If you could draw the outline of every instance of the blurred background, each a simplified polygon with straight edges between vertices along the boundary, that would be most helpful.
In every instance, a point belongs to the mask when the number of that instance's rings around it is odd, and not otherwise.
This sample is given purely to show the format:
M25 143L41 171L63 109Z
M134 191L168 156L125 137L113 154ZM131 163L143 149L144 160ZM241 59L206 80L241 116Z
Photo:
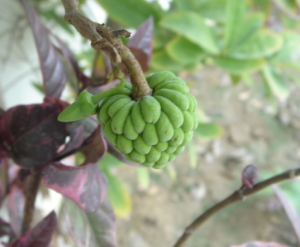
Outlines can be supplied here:
M126 165L108 154L99 162L99 166L106 174L109 184L108 196L112 203L117 217L119 246L129 247L172 246L188 224L204 211L230 194L241 186L241 172L247 164L256 164L259 169L259 181L289 169L299 167L300 161L300 21L300 0L163 0L157 1L135 0L79 0L80 10L91 19L114 28L125 28L133 33L152 15L154 23L152 46L152 58L146 74L169 69L185 80L198 101L199 126L192 141L183 153L163 170L139 168ZM300 244L284 211L292 210L284 208L273 190L269 188L223 210L205 223L184 246L214 247L235 245L252 240L275 241L291 246ZM0 0L0 5L3 10L0 16L0 107L5 110L19 104L41 103L43 99L41 70L34 40L24 10L18 1ZM103 57L92 49L88 41L84 39L63 19L64 10L60 0L31 0L33 5L45 26L67 44L76 57L81 68L87 76L97 75L105 79ZM37 214L46 215L55 207L59 212L61 197L52 191L39 193ZM295 179L279 185L294 209L300 214L300 181ZM52 246L77 246L70 237L66 228L62 227L58 230ZM64 92L63 99L70 102L76 98L73 87L69 85ZM81 157L73 157L68 161L73 162Z

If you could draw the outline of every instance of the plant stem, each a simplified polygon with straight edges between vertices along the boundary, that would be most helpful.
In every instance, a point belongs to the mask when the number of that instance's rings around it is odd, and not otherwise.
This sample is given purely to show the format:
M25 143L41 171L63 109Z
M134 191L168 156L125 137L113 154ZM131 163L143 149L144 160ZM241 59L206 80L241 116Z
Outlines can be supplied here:
M65 20L76 28L79 33L84 37L91 41L91 46L96 50L101 50L105 52L110 58L113 63L124 63L129 73L131 81L133 85L132 97L136 100L140 99L147 95L151 95L152 91L147 82L144 76L140 65L134 56L131 52L122 42L119 37L121 34L127 37L131 36L129 32L125 30L113 31L108 27L103 24L99 24L92 21L88 18L79 12L77 8L77 0L62 0L65 10Z
M300 168L289 170L263 181L254 185L252 189L248 189L243 187L232 194L226 198L222 201L212 207L205 212L194 220L185 230L181 237L177 241L173 247L179 247L183 246L184 242L193 234L193 232L209 218L222 209L238 201L243 200L246 196L254 194L268 187L273 184L278 183L285 180L300 176Z
M34 171L30 176L26 184L25 195L25 204L23 216L22 227L22 235L27 232L30 228L33 216L34 208L35 201L38 190L41 177L41 172L39 171Z

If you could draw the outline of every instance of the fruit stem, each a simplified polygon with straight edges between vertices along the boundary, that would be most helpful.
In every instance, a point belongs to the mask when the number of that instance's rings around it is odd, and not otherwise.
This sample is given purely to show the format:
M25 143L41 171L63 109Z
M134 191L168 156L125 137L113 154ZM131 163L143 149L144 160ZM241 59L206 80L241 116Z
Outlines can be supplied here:
M119 63L123 62L128 70L132 85L133 85L132 94L133 99L139 100L145 96L151 94L152 90L149 86L144 75L140 65L137 60L131 52L123 43L119 36L122 35L126 37L130 36L129 32L125 30L120 30L114 31L107 27L103 24L99 24L90 20L90 19L79 12L77 8L78 2L75 0L62 0L65 10L65 20L76 28L79 33L84 37L91 41L91 46L96 50L101 50L105 52L110 58L113 64ZM120 70L114 67L117 66L112 66L114 70Z

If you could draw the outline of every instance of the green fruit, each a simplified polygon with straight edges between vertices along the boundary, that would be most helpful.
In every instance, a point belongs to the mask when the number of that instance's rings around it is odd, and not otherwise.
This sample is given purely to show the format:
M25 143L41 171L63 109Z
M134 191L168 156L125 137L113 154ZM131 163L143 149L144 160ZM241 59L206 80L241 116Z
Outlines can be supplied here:
M140 107L140 102L136 102L133 106L131 114L131 118L133 126L135 130L138 134L142 133L144 129L146 124L143 118Z
M145 96L140 102L140 106L143 118L146 123L151 123L155 124L158 120L160 116L161 112L161 109L160 104L154 97L150 96Z
M156 145L158 142L158 138L155 126L154 124L147 123L144 130L142 135L143 139L144 140L146 144L151 145Z
M133 142L134 149L139 153L142 154L148 154L150 152L151 148L151 146L145 143L142 137L140 136L135 140Z
M118 135L117 137L116 146L117 146L119 151L125 154L126 154L130 153L133 149L133 145L131 140L128 139L122 135Z
M111 118L122 108L128 103L132 101L130 97L126 96L128 97L122 98L120 99L115 101L108 109L108 114Z
M108 114L108 108L116 101L120 99L127 98L129 97L125 95L116 95L105 99L102 103L98 111L97 116L98 121L102 124L104 124L111 118Z
M117 135L112 131L111 126L111 121L113 120L109 120L104 126L103 130L105 137L109 143L110 142L113 146L116 146L117 139Z
M123 79L122 83L115 87L98 95L92 96L93 102L101 101L101 105L97 107L97 117L100 123L103 124L103 131L107 141L111 143L117 151L124 154L127 159L133 162L139 163L147 167L152 167L156 169L162 168L184 150L185 145L190 141L193 135L193 130L198 126L198 118L195 112L197 108L197 103L194 97L189 93L189 89L184 81L177 77L171 72L164 71L147 76L147 80L152 90L153 95L144 96L136 101L129 96L133 85L126 83ZM72 114L71 118L81 117L83 113L79 111ZM70 116L63 116L64 120ZM85 99L86 105L89 99ZM76 107L75 105L71 110Z
M153 96L160 102L162 111L166 114L174 128L176 128L180 127L183 123L184 119L182 111L173 103L169 100L161 96L157 96Z
M167 71L160 71L162 72L158 72L146 77L148 83L151 88L153 88L168 78L173 77L175 77L175 74L171 72Z
M166 150L168 147L168 142L158 142L154 147L159 151L161 152Z
M135 140L137 139L139 135L135 130L132 123L131 116L129 115L126 120L124 126L124 128L123 133L124 131L124 136L130 140Z
M158 138L160 142L164 142L169 141L172 137L174 133L174 129L169 119L165 113L163 112L161 112L161 115L157 123L156 124L156 130Z
M160 159L161 153L162 152L160 152L154 147L152 147L150 151L146 156L147 161L150 162L154 162L154 163L158 161Z
M156 96L158 95L164 97L168 99L172 102L183 111L187 110L189 107L189 101L186 96L186 95L180 92L169 89L161 89L157 91L153 94Z
M113 116L111 124L112 131L117 134L123 134L123 130L124 128L125 122L131 111L133 104L134 106L134 101L131 101L124 106Z

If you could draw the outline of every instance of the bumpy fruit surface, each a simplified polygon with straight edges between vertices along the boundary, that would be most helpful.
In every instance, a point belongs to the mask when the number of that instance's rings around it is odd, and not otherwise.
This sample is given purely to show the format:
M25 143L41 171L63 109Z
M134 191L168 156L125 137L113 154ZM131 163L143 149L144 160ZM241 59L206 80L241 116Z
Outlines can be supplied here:
M106 97L102 102L97 112L97 117L99 121L103 126L104 134L106 138L117 150L125 155L128 160L139 163L147 167L162 168L184 150L184 146L190 141L193 135L193 131L197 128L198 123L196 113L197 103L193 95L189 94L189 89L184 81L168 71L163 71L151 75L146 78L149 85L153 90L152 95L143 97L139 102L134 100L127 94L121 94ZM130 88L130 83L125 85Z

